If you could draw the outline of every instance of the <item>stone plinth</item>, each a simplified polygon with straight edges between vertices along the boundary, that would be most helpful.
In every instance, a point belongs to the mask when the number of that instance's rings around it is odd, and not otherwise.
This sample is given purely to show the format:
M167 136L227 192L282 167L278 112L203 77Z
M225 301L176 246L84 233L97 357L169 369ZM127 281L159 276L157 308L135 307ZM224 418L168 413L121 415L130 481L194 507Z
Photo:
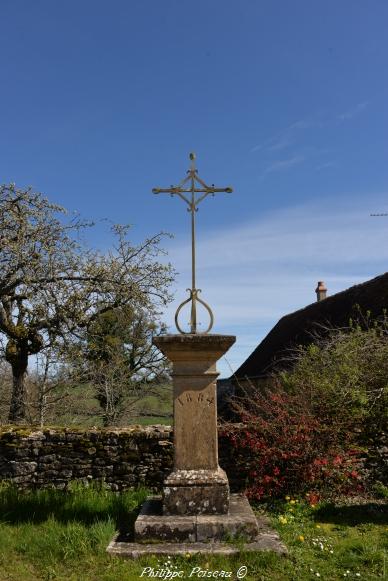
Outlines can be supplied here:
M174 471L165 479L163 490L163 511L165 515L205 514L227 514L229 507L229 486L226 474L221 468L217 470L180 470Z
M285 546L280 540L278 535L271 527L267 517L261 516L256 518L246 498L241 495L232 494L230 500L230 512L226 515L209 515L165 516L162 512L162 503L160 497L149 499L143 506L135 525L135 540L132 535L117 533L107 548L107 552L113 555L125 558L135 558L152 555L183 555L200 553L204 554L235 555L240 552L273 551L281 555L287 555L287 550ZM234 537L238 542L237 546L232 544Z
M226 474L218 465L217 413L216 380L218 376L215 363L235 343L235 337L226 335L189 335L167 335L154 338L154 344L166 355L173 365L174 413L174 470L165 481L163 491L163 514L171 515L227 514L229 508L229 487Z
M204 553L228 555L238 553L240 549L229 544L232 539L245 540L243 551L273 550L282 553L287 552L275 532L270 529L266 520L260 517L259 523L244 495L230 495L227 476L218 463L217 405L216 390L216 362L235 341L235 337L222 335L192 335L168 335L155 338L153 343L173 362L174 416L174 468L164 481L163 497L150 499L143 505L134 527L134 535L116 535L107 549L110 554L133 558L151 554L159 555L168 554Z
M160 497L149 498L143 506L135 524L135 541L139 543L160 542L166 541L171 542L198 542L219 541L236 538L250 542L256 539L259 531L257 520L247 500L243 495L233 494L230 498L230 509L228 514L206 515L167 516L162 513L162 502Z

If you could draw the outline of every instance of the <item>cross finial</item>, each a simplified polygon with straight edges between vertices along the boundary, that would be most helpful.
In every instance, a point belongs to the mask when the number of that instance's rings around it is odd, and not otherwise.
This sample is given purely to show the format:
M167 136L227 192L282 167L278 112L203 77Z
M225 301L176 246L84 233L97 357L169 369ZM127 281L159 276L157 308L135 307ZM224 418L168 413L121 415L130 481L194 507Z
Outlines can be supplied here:
M191 302L190 333L198 335L197 326L196 302L200 302L208 312L210 318L210 322L207 328L203 333L207 333L211 330L214 320L213 314L209 306L197 295L202 290L196 288L195 236L195 214L198 210L199 203L205 199L210 193L213 197L216 193L231 193L233 189L229 187L223 188L216 188L213 183L210 187L199 177L195 164L196 155L193 152L188 155L191 161L191 165L186 177L176 186L171 186L171 188L155 188L152 190L154 194L167 193L172 196L176 195L183 199L188 206L187 210L191 213L192 262L192 285L191 289L187 289L190 295L188 299L181 303L176 312L175 317L175 323L179 332L183 334L188 334L180 328L178 317L183 306ZM185 196L187 192L191 196Z

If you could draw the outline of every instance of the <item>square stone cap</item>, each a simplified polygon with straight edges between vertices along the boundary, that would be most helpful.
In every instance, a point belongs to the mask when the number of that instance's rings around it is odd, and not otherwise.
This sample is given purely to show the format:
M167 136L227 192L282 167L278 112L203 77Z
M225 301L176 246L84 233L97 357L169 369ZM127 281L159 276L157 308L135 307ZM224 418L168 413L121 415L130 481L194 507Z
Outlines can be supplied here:
M169 334L167 335L161 335L153 338L152 342L159 348L162 353L172 360L179 359L203 359L216 361L236 342L236 336L231 335L211 334Z
M205 349L216 349L227 350L236 342L236 336L219 334L167 334L153 337L153 343L161 349L164 347L173 347L176 349L186 350L187 348L200 350Z

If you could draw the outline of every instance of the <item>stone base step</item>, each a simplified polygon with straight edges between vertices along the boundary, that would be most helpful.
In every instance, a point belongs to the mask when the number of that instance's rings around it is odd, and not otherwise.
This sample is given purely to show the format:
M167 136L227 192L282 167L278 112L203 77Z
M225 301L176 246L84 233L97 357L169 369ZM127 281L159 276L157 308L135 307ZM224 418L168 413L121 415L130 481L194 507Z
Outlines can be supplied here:
M230 506L227 514L172 516L162 515L162 502L160 497L152 497L145 502L135 523L135 541L147 543L156 541L173 542L201 542L240 539L247 541L255 540L259 531L257 520L246 497L238 494L232 494L230 498Z

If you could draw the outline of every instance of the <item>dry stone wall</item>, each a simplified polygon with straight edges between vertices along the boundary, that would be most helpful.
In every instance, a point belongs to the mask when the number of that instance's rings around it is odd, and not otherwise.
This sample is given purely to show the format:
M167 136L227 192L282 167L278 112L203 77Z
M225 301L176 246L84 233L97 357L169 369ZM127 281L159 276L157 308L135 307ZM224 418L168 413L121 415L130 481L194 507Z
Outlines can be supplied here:
M173 456L173 436L171 426L133 426L123 429L99 429L79 430L68 428L62 429L0 428L0 480L10 480L21 488L37 488L51 486L64 489L70 481L77 480L85 482L95 480L104 481L111 490L120 490L132 487L143 486L155 490L161 489L164 478L172 470ZM235 473L229 447L221 436L220 441L220 464L228 473L232 489L237 490L242 484Z
M156 491L161 489L164 479L172 471L173 457L173 438L172 427L157 425L155 426L132 426L124 429L80 429L66 428L46 429L14 427L0 427L0 480L8 480L16 484L21 488L36 488L52 486L64 489L73 479L85 482L104 481L111 490L120 490L133 487L143 486ZM249 470L250 463L249 456L236 456L237 452L220 431L219 436L219 464L227 473L232 492L244 489L246 476ZM379 481L388 486L388 440L384 433L370 449L365 459L365 467L371 482Z

